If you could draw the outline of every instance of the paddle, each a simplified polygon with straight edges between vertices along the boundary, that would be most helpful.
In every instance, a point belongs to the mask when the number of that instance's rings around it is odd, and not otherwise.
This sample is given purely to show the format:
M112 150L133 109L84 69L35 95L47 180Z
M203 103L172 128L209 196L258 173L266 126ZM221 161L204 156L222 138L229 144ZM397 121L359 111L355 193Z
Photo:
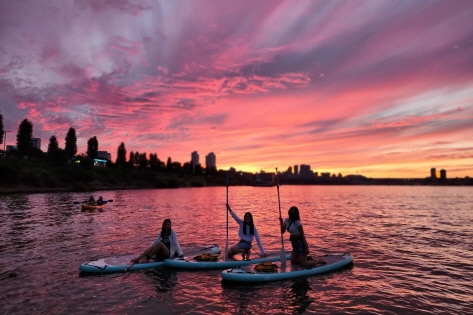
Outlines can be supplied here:
M226 209L226 237L225 254L225 258L228 258L228 209ZM228 173L227 171L226 178L226 207L228 204Z
M131 265L127 267L123 272L124 273L126 273L135 263L136 262L132 262L132 264L129 264Z
M74 201L73 204L76 204L87 203L88 200L84 200L86 201ZM103 201L102 204L105 204L109 202L113 202L113 200L106 200L108 201Z
M280 257L281 265L284 266L286 265L285 251L283 238L283 234L281 232L281 246ZM279 187L278 172L276 167L276 178L277 190L278 198L279 212L279 216L282 217L281 213L280 196L279 191Z

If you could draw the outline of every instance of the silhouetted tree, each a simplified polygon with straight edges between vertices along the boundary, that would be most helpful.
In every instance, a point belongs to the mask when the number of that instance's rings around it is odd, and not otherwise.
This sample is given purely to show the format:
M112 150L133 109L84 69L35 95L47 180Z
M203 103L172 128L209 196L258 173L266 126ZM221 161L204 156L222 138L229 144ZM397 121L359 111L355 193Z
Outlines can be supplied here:
M131 151L129 156L129 160L128 160L130 165L133 166L134 160L134 153L135 152Z
M90 138L87 143L87 149L86 153L88 158L92 160L98 157L98 147L99 145L96 136L94 136Z
M25 118L20 124L18 128L17 139L17 147L19 155L22 156L29 155L33 147L32 137L33 131L33 124Z
M48 160L56 164L60 165L66 162L67 160L67 156L65 150L59 148L57 137L54 135L50 137L48 146L47 155Z
M183 165L182 170L183 168L183 173L188 175L192 175L193 173L193 171L192 162L185 162Z
M203 172L203 170L201 165L200 163L195 165L194 174L198 176L201 176Z
M126 153L125 144L122 142L119 146L117 150L117 155L116 164L120 166L124 166L126 162Z
M140 169L146 169L148 166L148 161L146 155L146 153L144 153L139 155L139 159L138 164Z
M67 154L68 159L71 159L76 155L77 151L77 138L75 129L71 127L69 129L65 139L65 150Z
M167 173L171 173L172 171L172 161L170 157L168 157L166 165L166 171Z
M48 146L47 153L49 155L51 155L59 151L59 146L57 138L54 134L53 136L50 137Z

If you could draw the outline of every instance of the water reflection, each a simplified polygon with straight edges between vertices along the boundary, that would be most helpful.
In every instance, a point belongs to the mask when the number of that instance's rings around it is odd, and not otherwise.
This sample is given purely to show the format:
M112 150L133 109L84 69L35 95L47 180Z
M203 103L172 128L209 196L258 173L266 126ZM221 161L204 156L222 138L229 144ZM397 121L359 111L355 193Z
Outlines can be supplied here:
M285 290L285 294L284 299L289 301L289 309L293 310L292 314L300 314L304 313L312 302L312 298L308 295L308 291L310 291L311 287L307 279L298 279L293 282L290 286L288 291Z
M272 314L337 313L356 314L370 312L379 314L394 310L416 313L448 313L467 314L471 307L473 292L471 285L473 236L471 226L473 197L470 187L417 187L408 189L396 187L313 187L283 186L281 190L281 207L285 212L293 204L299 205L306 235L314 254L349 251L354 255L356 268L302 279L252 285L233 285L221 282L220 271L178 271L163 269L136 273L87 277L79 276L78 266L85 261L110 256L138 253L155 239L164 218L170 217L182 247L190 247L217 244L224 247L226 235L225 187L216 187L167 190L106 191L93 193L115 201L107 204L103 212L84 212L72 202L86 199L91 193L67 193L0 196L0 262L2 286L0 296L4 313L21 314L32 310L36 313L113 314L145 313L242 314ZM239 212L252 211L266 252L279 252L281 242L278 227L278 206L276 190L247 187L230 187L229 200ZM8 278L6 272L18 270L17 277ZM230 234L234 242L235 226L230 224ZM291 246L285 239L286 250Z

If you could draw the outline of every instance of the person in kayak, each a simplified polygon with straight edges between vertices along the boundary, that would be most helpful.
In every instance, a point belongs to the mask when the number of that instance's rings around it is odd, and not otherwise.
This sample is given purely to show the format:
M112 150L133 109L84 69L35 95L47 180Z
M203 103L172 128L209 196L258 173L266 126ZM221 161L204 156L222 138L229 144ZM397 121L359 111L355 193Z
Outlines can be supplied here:
M93 196L91 195L88 201L87 202L88 205L96 205L96 202Z
M158 236L153 244L149 248L144 251L137 257L130 261L134 263L138 263L149 262L152 258L156 261L163 260L172 256L174 257L178 256L183 258L183 253L179 244L176 232L171 229L171 219L166 219L163 221L161 233Z
M104 204L104 202L102 196L100 196L96 203L96 204L100 206L100 205Z
M253 239L256 238L257 243L261 253L261 256L266 257L266 254L263 247L259 237L258 231L254 225L252 214L250 212L246 212L244 216L244 220L242 220L233 212L228 203L226 205L227 209L235 221L239 224L239 228L238 235L240 237L240 241L229 249L228 255L231 259L236 253L241 253L244 259L248 260L250 256L252 244Z
M288 212L288 217L283 221L282 217L279 217L281 232L283 235L287 230L290 235L290 240L293 248L291 256L291 264L299 264L304 267L309 267L323 264L327 263L321 259L313 260L308 259L309 250L308 245L303 229L298 208L292 205Z

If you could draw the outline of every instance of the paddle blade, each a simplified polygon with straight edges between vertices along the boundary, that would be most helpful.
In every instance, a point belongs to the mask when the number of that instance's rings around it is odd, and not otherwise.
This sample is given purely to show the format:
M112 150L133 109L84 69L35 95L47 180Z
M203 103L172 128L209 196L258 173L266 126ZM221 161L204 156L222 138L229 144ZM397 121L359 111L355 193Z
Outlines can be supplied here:
M113 200L108 200L108 202L113 202Z
M74 201L73 204L80 204L82 202L77 201Z
M286 254L284 248L281 248L280 255L280 257L281 265L284 266L286 265Z

